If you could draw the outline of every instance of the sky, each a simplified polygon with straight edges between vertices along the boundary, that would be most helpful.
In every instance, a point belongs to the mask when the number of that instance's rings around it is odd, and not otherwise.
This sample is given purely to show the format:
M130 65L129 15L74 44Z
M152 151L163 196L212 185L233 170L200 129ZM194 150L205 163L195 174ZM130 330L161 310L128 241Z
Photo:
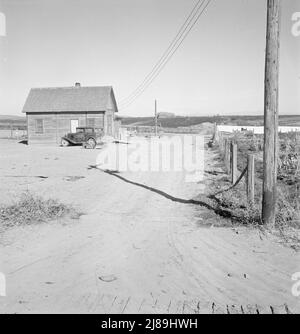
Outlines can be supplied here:
M121 103L142 82L169 45L197 1L195 0L0 0L0 20L5 14L6 24L6 35L0 37L0 114L13 115L20 115L30 88L35 87L49 87L72 86L78 81L83 86L96 86L109 85L113 86L117 102L121 107ZM172 112L178 115L263 115L264 71L266 36L266 10L267 0L212 0L211 4L163 70L147 90L126 109L120 108L120 116L152 116L154 111L154 99L158 100L158 110L162 112ZM300 0L284 0L282 2L280 76L280 114L300 114L300 37L292 34L293 21L292 17L295 12L300 12Z

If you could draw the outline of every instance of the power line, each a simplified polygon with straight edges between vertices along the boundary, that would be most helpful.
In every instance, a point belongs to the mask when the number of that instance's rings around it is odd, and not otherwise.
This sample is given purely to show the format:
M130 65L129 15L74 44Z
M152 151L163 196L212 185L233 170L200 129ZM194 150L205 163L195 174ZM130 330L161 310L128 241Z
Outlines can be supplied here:
M152 70L143 81L132 94L129 95L129 97L122 101L128 100L128 102L124 102L120 109L125 109L135 101L151 84L160 73L167 64L189 34L190 32L203 14L212 0L209 0L199 14L199 11L206 0L203 0L199 8L198 5L200 1L199 0L181 28L171 44L157 63ZM193 20L197 14L196 18L193 22Z
M201 7L203 4L205 0L198 0L197 2L190 13L181 27L177 34L169 45L168 47L159 60L152 69L151 71L145 78L137 88L126 98L121 101L121 103L127 100L129 100L132 95L135 95L136 91L140 90L139 89L156 70L159 66L161 63L170 52L180 39L195 16L197 12ZM202 2L199 8L197 8L201 1L203 1Z
M197 21L203 12L203 10L199 15L199 11L206 0L202 0L202 1L199 7L198 6L201 0L199 0L188 17L171 44L169 46L167 50L149 74L133 93L132 93L130 98L127 98L128 102L123 102L123 108L127 108L130 105L144 92L157 76L161 71L161 70L170 59L174 53L174 46L177 50L180 45L181 45L183 41L191 30L191 28L187 31L194 19L196 15L198 15L192 26L192 28ZM178 45L179 41L181 43ZM206 8L208 3L205 8Z
M188 31L187 33L177 46L161 64L156 72L154 72L148 80L138 92L133 96L129 102L125 103L121 109L124 109L131 105L140 95L144 93L144 92L152 83L161 72L167 64L171 59L174 54L178 49L181 45L189 33L196 23L207 7L211 0L209 0L207 4Z

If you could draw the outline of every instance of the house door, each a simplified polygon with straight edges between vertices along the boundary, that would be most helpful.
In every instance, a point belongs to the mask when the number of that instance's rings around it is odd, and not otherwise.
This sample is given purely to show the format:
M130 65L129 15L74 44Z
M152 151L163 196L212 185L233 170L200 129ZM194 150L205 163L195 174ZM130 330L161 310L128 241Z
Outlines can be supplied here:
M70 126L71 130L71 133L76 133L76 129L79 125L79 121L77 120L71 120Z

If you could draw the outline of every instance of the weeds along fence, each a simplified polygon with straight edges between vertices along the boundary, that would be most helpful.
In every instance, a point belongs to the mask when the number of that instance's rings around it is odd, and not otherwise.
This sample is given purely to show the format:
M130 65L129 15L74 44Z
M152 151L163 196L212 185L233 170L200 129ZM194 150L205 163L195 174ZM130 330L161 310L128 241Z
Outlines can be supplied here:
M222 156L224 161L226 171L229 176L230 174L230 179L232 186L225 190L220 191L218 194L228 191L234 188L245 178L246 184L246 190L247 200L249 204L254 204L255 194L255 174L256 154L248 154L247 157L246 164L240 172L238 166L238 146L234 138L230 138L227 134L226 136L223 132L218 132L216 128L214 136L214 140L218 145Z
M263 136L257 135L250 133L245 134L240 132L232 134L232 133L219 132L217 127L215 127L214 136L214 140L218 145L224 161L226 171L230 178L232 186L224 191L228 191L234 188L244 179L246 185L245 189L248 203L253 205L256 194L255 190L259 189L254 187L256 183L262 183L263 166L263 159L262 155L263 147ZM292 190L296 198L300 196L300 175L299 144L299 137L294 134L296 144L291 145L291 140L287 137L284 141L280 143L280 151L278 165L278 176L280 180ZM242 147L243 141L247 143L248 149ZM290 149L293 145L294 149Z

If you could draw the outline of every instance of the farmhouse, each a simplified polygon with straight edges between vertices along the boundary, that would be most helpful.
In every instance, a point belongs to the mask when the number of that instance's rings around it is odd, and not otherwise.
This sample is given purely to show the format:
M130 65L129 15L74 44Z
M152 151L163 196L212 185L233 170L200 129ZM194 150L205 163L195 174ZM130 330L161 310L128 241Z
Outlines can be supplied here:
M44 88L32 88L24 105L22 113L26 113L27 122L28 144L46 144L59 145L63 136L67 133L72 132L76 132L76 128L85 126L97 128L103 130L105 135L115 136L115 114L118 110L113 90L111 86L97 87L82 87L79 82L72 87Z

